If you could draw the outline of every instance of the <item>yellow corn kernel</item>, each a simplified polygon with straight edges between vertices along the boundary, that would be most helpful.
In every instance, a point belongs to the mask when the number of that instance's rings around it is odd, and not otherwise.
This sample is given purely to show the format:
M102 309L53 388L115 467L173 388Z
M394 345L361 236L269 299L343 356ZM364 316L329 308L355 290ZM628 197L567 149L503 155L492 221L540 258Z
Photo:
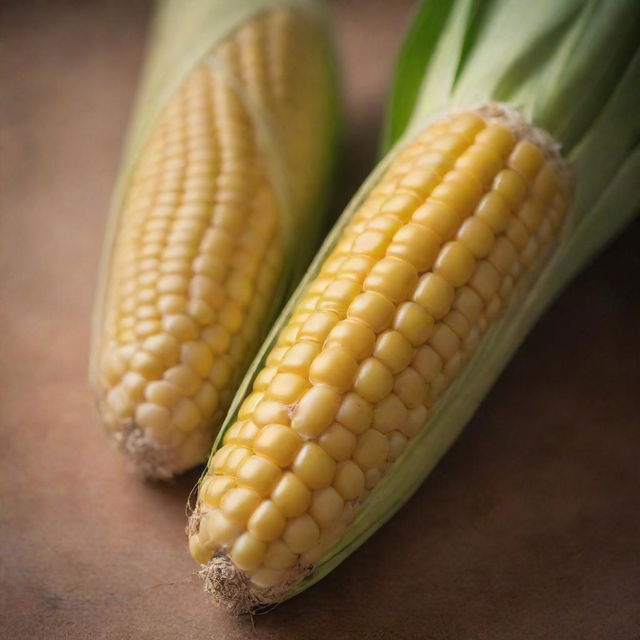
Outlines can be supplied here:
M385 435L374 429L369 429L358 437L358 441L353 455L353 459L360 468L364 470L376 467L382 464L386 458L388 453L388 440Z
M255 569L260 565L266 553L266 544L254 537L251 533L245 532L235 541L231 549L230 556L237 567L243 570L247 571Z
M219 510L215 509L204 514L200 522L200 535L214 544L222 546L227 546L231 545L240 533L242 529L240 524L232 521L228 518Z
M525 139L518 142L508 158L508 166L520 174L528 183L532 183L544 161L544 156L542 152L536 145Z
M280 467L286 467L291 464L297 453L302 443L300 436L292 429L280 424L269 424L258 432L253 443L253 450L257 453L271 460Z
M413 349L410 343L400 332L393 330L388 330L380 335L377 341L373 355L377 359L389 368L392 373L401 371L408 366L413 354Z
M260 502L260 494L253 490L242 487L230 488L225 492L220 501L220 511L232 521L245 524Z
M455 293L454 287L440 275L433 273L428 273L421 277L413 294L413 300L419 304L435 319L439 319L446 315L452 304Z
M341 400L340 395L327 386L312 386L301 399L294 411L292 418L292 428L301 435L308 438L315 438L322 434L335 419Z
M280 510L285 517L290 518L296 517L306 512L309 506L311 498L311 493L308 488L294 473L286 472L279 481L271 494L271 498L274 503Z
M357 393L351 392L345 395L343 399L336 415L336 420L356 435L361 433L369 427L371 423L373 415L373 410L371 404Z
M460 222L460 215L452 205L442 202L434 200L430 198L426 203L417 209L412 218L415 223L423 226L433 234L443 240L447 240L453 237Z
M374 411L373 428L382 433L385 434L399 428L402 423L406 420L407 414L407 409L404 403L396 393L390 393L387 397L377 404Z
M351 460L339 462L336 468L335 476L333 482L333 486L345 501L358 498L364 490L365 484L364 474L361 468Z
M423 344L428 338L432 331L434 323L433 317L420 305L414 302L403 302L398 308L394 319L393 328L405 337L411 345L416 346Z
M244 460L238 469L236 478L239 485L254 489L262 495L268 494L271 490L281 474L280 469L276 464L261 456L253 455Z
M304 514L288 521L283 535L283 539L292 552L299 554L305 553L316 544L319 538L320 531L318 526L311 516Z
M415 268L404 260L393 257L382 258L374 267L365 279L363 286L368 291L373 291L382 295L389 300L396 302L403 300L408 296L415 286L417 281L417 274Z
M262 427L272 423L286 425L290 425L290 416L286 406L283 403L267 399L263 399L256 405L252 415L254 424L259 427Z
M439 235L426 226L416 223L410 223L401 227L395 234L392 241L387 250L387 255L404 261L420 272L431 266L437 255L441 243Z
M266 568L278 570L286 569L293 565L297 559L297 554L293 553L289 547L281 540L276 540L268 545L266 553L263 559L263 563Z
M232 478L220 476L215 476L208 478L205 484L203 484L199 495L206 505L210 507L217 507L219 504L221 499L230 488L234 486L234 482Z
M321 344L338 320L338 316L333 311L319 311L311 314L307 320L303 324L298 335L298 340L305 340Z
M287 404L293 404L303 395L310 385L306 378L293 373L279 373L274 376L267 390L266 394L271 400Z
M471 275L475 266L475 260L472 253L461 242L455 241L451 241L445 245L440 252L434 266L434 273L442 277L450 284L454 287L458 287L465 283Z
M372 357L364 361L359 368L354 384L355 391L366 400L373 403L380 401L390 392L393 386L393 378L390 370L377 359Z
M375 335L371 329L366 325L359 321L346 319L336 324L327 336L325 346L338 345L343 349L349 351L355 360L361 360L371 355L375 344Z
M319 489L329 485L333 478L335 471L335 462L324 450L321 446L315 443L309 442L304 444L293 462L292 468L295 473L306 485L312 489Z
M373 332L377 333L389 326L393 318L395 308L392 302L379 293L372 291L367 291L358 295L351 304L347 312L347 316L360 321L368 325Z
M310 365L319 352L319 345L308 342L298 342L290 347L286 352L279 367L280 371L294 373L300 376L307 376Z
M311 365L309 372L309 380L314 384L322 384L326 385L338 393L345 392L351 385L358 368L357 362L349 352L337 346L323 350L315 359Z
M336 422L319 437L318 442L323 449L337 462L348 459L351 455L356 444L356 436L350 431L340 424Z
M266 500L259 505L252 514L247 524L247 531L258 540L265 542L270 542L278 539L283 532L286 524L286 519L273 501Z
M457 240L470 251L475 258L481 258L486 257L493 245L495 240L495 236L492 229L485 223L476 216L472 216L465 221L459 230L457 236Z
M332 487L329 486L313 492L311 503L309 510L309 515L313 518L320 528L326 529L334 523L342 514L344 506L344 501L340 494Z

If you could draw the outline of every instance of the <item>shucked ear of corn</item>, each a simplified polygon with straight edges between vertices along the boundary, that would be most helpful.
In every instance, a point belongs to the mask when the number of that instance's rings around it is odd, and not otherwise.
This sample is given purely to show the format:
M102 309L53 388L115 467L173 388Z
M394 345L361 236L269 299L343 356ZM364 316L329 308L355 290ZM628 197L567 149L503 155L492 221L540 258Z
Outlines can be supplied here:
M452 443L538 316L580 267L626 223L640 206L640 114L639 3L618 1L515 2L454 0L425 3L418 13L401 55L386 132L386 155L345 211L267 340L232 405L203 478L189 528L189 546L212 598L237 614L289 598L323 577L360 545L404 503Z
M335 141L335 95L331 64L321 17L313 3L257 0L230 3L219 0L170 0L161 6L130 141L113 206L95 318L91 377L101 419L108 431L148 477L168 477L205 460L233 393L288 288L302 275L321 233L323 204Z

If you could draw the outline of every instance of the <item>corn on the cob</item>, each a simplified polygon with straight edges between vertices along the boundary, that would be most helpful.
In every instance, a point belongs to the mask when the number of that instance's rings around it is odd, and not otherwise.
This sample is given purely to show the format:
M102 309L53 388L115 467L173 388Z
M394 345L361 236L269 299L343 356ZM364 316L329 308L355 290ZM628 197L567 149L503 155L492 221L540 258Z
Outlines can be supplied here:
M249 18L208 52L178 86L160 111L135 162L120 207L114 246L99 325L93 376L93 383L102 422L147 476L169 476L204 461L237 383L283 293L307 258L304 247L291 241L295 233L307 235L310 246L318 228L317 204L323 189L332 139L332 85L323 38L310 16L300 10L276 6Z
M374 488L424 426L439 397L473 353L487 327L516 294L527 273L552 246L571 200L567 169L547 137L498 107L461 112L434 123L399 153L347 226L314 281L309 284L256 378L251 393L239 408L237 420L226 432L200 487L198 505L192 524L190 547L193 556L204 565L210 591L228 606L246 609L277 600L335 544ZM229 599L229 587L238 591Z

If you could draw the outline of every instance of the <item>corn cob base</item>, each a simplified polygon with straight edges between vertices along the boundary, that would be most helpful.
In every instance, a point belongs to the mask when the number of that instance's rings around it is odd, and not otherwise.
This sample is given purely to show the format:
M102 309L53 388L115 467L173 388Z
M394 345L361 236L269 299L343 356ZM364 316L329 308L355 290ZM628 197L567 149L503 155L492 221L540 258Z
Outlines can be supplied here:
M308 16L284 7L260 13L237 29L192 70L159 115L134 166L119 215L92 380L100 418L109 433L146 477L167 478L204 461L236 387L283 295L292 267L305 256L290 240L292 233L306 232L311 246L319 224L304 218L317 210L331 141L331 81L322 39Z
M571 177L555 143L544 132L526 123L518 113L499 104L448 115L419 133L395 158L345 228L314 281L307 287L238 412L237 421L227 430L200 486L198 502L189 527L190 552L201 564L205 587L215 600L237 614L285 599L338 542L385 474L402 468L402 454L427 431L429 417L446 389L473 355L490 323L508 306L519 303L537 269L550 255L570 202Z

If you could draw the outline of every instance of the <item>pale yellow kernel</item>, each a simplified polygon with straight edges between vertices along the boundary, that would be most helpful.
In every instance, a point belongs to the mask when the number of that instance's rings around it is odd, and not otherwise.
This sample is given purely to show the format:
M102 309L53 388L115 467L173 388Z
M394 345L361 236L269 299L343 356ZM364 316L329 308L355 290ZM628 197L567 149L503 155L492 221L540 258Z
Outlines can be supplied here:
M241 525L228 519L220 510L216 509L205 513L200 521L199 534L200 539L219 546L230 546L238 536L242 529Z
M418 349L413 360L412 365L424 380L428 383L432 381L440 372L443 366L443 362L441 357L430 345L426 345Z
M232 365L228 356L223 356L215 359L211 367L209 375L209 379L216 389L221 390L227 387L231 381L232 371Z
M284 425L289 425L291 421L290 415L286 405L276 401L265 399L260 402L255 408L253 414L253 421L257 426L262 427L272 423Z
M183 397L177 401L171 412L171 418L173 423L183 432L189 432L196 428L202 421L202 416L196 404L191 399Z
M175 387L179 393L188 396L193 396L200 388L202 381L198 375L189 367L185 365L177 365L164 372L164 379Z
M303 324L298 335L298 340L308 340L321 344L338 320L338 315L330 311L319 311L311 314Z
M406 338L411 345L416 346L423 344L431 334L434 324L434 319L421 305L415 302L404 302L399 306L394 319L393 326L396 330Z
M475 260L472 253L460 241L451 241L443 246L434 265L434 273L442 277L450 284L454 287L458 287L464 284L472 274L475 266Z
M263 542L254 537L251 533L245 532L236 539L231 549L230 556L236 566L240 569L246 571L254 570L259 567L266 553L267 545Z
M480 261L477 266L476 270L468 283L486 302L490 302L496 294L500 283L500 276L498 272L492 264L486 261Z
M273 462L261 456L253 455L244 460L238 469L236 478L239 485L254 489L262 495L266 495L271 491L281 474L280 468Z
M406 436L399 431L394 431L388 436L389 440L389 449L387 457L387 461L393 462L399 457L406 447L408 441ZM398 428L402 425L399 423Z
M358 368L357 362L351 354L347 351L338 346L334 346L321 351L317 357L313 360L309 372L309 378L312 383L317 385L322 384L329 387L338 393L342 393L348 390L352 383Z
M137 405L135 409L135 422L140 428L151 433L160 435L165 431L169 429L170 423L170 413L167 408L159 405L145 402Z
M296 407L292 416L292 428L301 435L308 438L318 437L335 419L341 399L340 395L325 385L319 385L311 388L304 394Z
M312 442L307 442L302 447L298 453L291 467L295 473L306 485L312 489L319 489L329 485L333 479L336 463L324 450L320 445Z
M213 355L206 343L198 341L190 341L183 344L181 348L181 359L182 363L188 366L198 375L204 378L208 376L213 362Z
M249 395L245 398L240 406L238 413L238 420L243 420L247 419L251 417L256 407L264 398L264 394L260 392L254 392Z
M409 439L418 434L426 424L428 413L427 409L423 404L408 411L407 418L404 424L400 425L399 431Z
M412 221L417 224L422 225L433 234L443 240L447 240L453 237L460 223L461 215L450 205L446 203L430 199L426 203L417 209L412 218Z
M452 208L456 213L459 220L469 215L477 203L477 192L471 185L470 181L462 177L458 176L454 179L444 181L434 188L430 196L430 200L442 203Z
M292 463L302 443L300 436L293 430L286 426L278 424L270 424L259 431L255 438L253 445L253 449L256 453L268 458L281 467L286 467Z
M406 222L419 204L419 200L416 196L409 194L399 194L391 197L384 202L380 209L380 215L391 214Z
M135 402L139 402L143 400L146 386L148 383L147 379L142 375L136 372L130 371L123 376L121 383L131 399Z
M168 274L159 278L157 282L157 290L162 294L185 294L189 286L189 282L188 278L174 274Z
M387 257L382 259L374 265L371 271L364 281L363 286L365 290L379 293L389 300L397 302L407 298L416 285L417 279L417 273L415 268L410 264L404 260L393 257Z
M238 448L232 444L226 444L215 452L212 459L210 463L210 469L213 469L214 472L219 475L223 474L224 467L227 457Z
M354 390L366 400L373 403L378 402L384 398L391 390L393 386L393 377L391 371L377 359L372 357L364 361L360 366L354 384Z
M508 166L518 172L527 182L531 183L544 162L544 155L538 147L524 138L516 145L508 159Z
M440 182L440 175L432 169L418 169L410 172L403 176L398 183L398 188L406 189L411 191L421 198L425 198L436 185Z
M224 474L228 476L235 476L241 464L251 456L251 451L247 448L243 446L237 446L226 458L223 469Z
M338 463L333 483L333 486L344 500L352 500L358 498L363 492L365 483L364 474L361 468L351 460L347 460Z
M510 153L514 146L516 141L512 132L504 125L496 123L491 123L475 137L475 143L482 145L490 149L498 155L504 158Z
M525 225L518 218L512 218L507 227L505 234L507 238L511 241L518 251L522 251L529 241L530 235Z
M448 127L446 132L434 139L429 148L447 153L454 157L460 154L465 149L468 144L466 140L463 137L453 134Z
M500 236L497 240L491 252L488 257L488 261L496 268L498 272L504 275L508 274L510 272L513 262L516 260L517 256L516 248L510 240L504 236Z
M201 488L200 496L206 505L213 508L218 506L222 498L234 485L234 479L222 476L210 476L205 482Z
M449 310L453 302L455 291L453 286L440 275L433 273L427 273L421 277L413 294L413 300L419 304L435 319L441 319Z
M384 296L379 293L372 291L367 291L358 295L353 301L349 307L347 314L349 318L356 319L366 324L374 333L378 333L388 327L393 319L395 308L392 302Z
M387 437L375 429L369 429L359 436L353 456L353 459L360 468L364 470L376 467L383 463L387 456L389 446Z
M278 344L288 346L295 344L298 334L300 330L300 325L292 322L289 322L282 331L278 339Z
M378 467L373 469L369 469L365 474L365 486L367 490L372 490L379 482L382 478L382 472Z
M257 539L266 542L270 542L278 539L283 532L286 524L286 519L272 500L265 500L257 507L249 519L247 526L247 530Z
M339 322L335 325L328 335L324 345L328 347L336 345L349 352L354 359L359 360L366 358L372 353L375 342L375 335L369 326L356 320L347 319Z
M309 382L304 378L296 374L290 373L278 373L271 381L265 395L270 399L286 404L291 404L298 401L309 387Z
M377 404L374 410L373 428L382 433L389 433L395 429L399 429L406 419L407 413L407 408L400 398L396 393L390 393L387 397Z
M307 342L300 342L290 347L286 352L279 367L280 371L294 373L300 376L307 376L310 364L319 352L319 345Z
M334 487L326 487L313 492L311 503L309 510L309 514L321 528L328 528L336 522L341 515L344 507L344 500Z
M427 384L417 371L412 367L408 367L395 377L394 388L395 392L408 409L412 409L425 401L427 394Z
M162 333L157 335L151 336L146 339L143 344L143 350L159 359L168 367L175 365L178 361L180 348L178 340L174 337L166 333Z
M357 435L369 428L373 417L373 408L362 396L354 392L349 392L343 398L335 418L339 423Z
M464 246L477 258L483 258L488 254L494 244L495 236L491 227L474 215L466 220L458 232L457 236L457 240Z
M263 563L266 568L277 570L287 569L295 563L297 559L297 554L293 553L285 543L281 540L275 540L268 545L266 554L263 560Z
M221 497L219 504L220 510L231 520L244 525L261 502L261 496L254 490L242 487L235 488L227 488L226 492Z
M133 356L130 363L130 368L148 380L156 379L162 376L165 366L161 360L143 351L138 351Z
M178 341L183 342L196 339L198 335L198 329L193 319L186 315L182 314L165 315L162 320L163 329L177 339Z
M474 323L480 315L484 304L482 299L471 287L465 286L460 288L456 292L455 301L454 299L453 308L461 313L466 318L469 323Z
M430 345L445 361L454 355L459 348L460 340L457 335L453 332L451 328L444 323L439 323L436 327L429 341Z
M411 360L413 353L413 349L410 343L400 332L393 330L387 330L379 336L373 353L374 357L387 366L392 373L396 373L406 368Z
M268 367L263 368L260 372L256 377L253 384L253 389L256 391L260 391L265 392L278 372L278 367L270 367L266 366Z
M224 353L228 350L231 338L230 334L225 328L220 325L217 325L205 328L202 332L202 338L208 345L214 355L217 356Z
M333 310L339 313L344 313L355 296L360 292L361 288L359 284L350 280L344 279L337 279L330 283L322 294L322 299L318 309L326 309Z
M283 540L294 553L300 554L304 553L313 547L319 539L320 531L318 526L311 516L304 514L288 521L283 536Z
M268 589L276 586L283 582L285 574L284 570L275 569L271 569L261 565L260 567L252 571L250 578L251 584L260 589Z
M361 284L373 265L373 259L366 256L358 255L352 255L343 262L340 268L341 277L349 279L359 284Z
M352 249L353 253L376 259L380 258L384 255L390 238L383 232L375 230L367 230L357 235L353 242Z
M527 187L526 183L520 175L511 169L502 169L496 176L493 182L493 190L500 194L505 200L513 212L517 211L526 196L527 191Z
M532 188L532 191L534 198L544 204L550 203L555 196L559 188L559 183L554 170L549 163L545 163L537 175Z
M337 462L350 458L356 444L356 436L350 431L340 424L336 422L327 429L318 440L321 447Z
M285 472L271 493L271 498L276 506L277 506L285 517L290 518L296 517L306 512L309 506L311 499L311 493L308 487L293 472Z
M437 233L426 226L412 222L400 228L396 233L387 251L388 256L394 257L405 261L419 271L423 271L432 266L440 248L441 240Z
M217 408L219 404L219 397L218 393L211 383L204 381L199 390L194 397L194 401L203 417L210 417Z
M495 191L491 191L484 196L480 202L474 213L474 217L483 222L492 229L495 234L502 233L507 227L512 217L512 215L504 198L501 194Z
M223 441L226 444L232 443L237 444L242 444L239 440L242 429L247 421L243 421L239 422L236 422L224 432Z
M198 534L194 534L189 537L188 544L189 552L195 561L202 565L206 564L210 559L212 552L211 545L203 545Z

